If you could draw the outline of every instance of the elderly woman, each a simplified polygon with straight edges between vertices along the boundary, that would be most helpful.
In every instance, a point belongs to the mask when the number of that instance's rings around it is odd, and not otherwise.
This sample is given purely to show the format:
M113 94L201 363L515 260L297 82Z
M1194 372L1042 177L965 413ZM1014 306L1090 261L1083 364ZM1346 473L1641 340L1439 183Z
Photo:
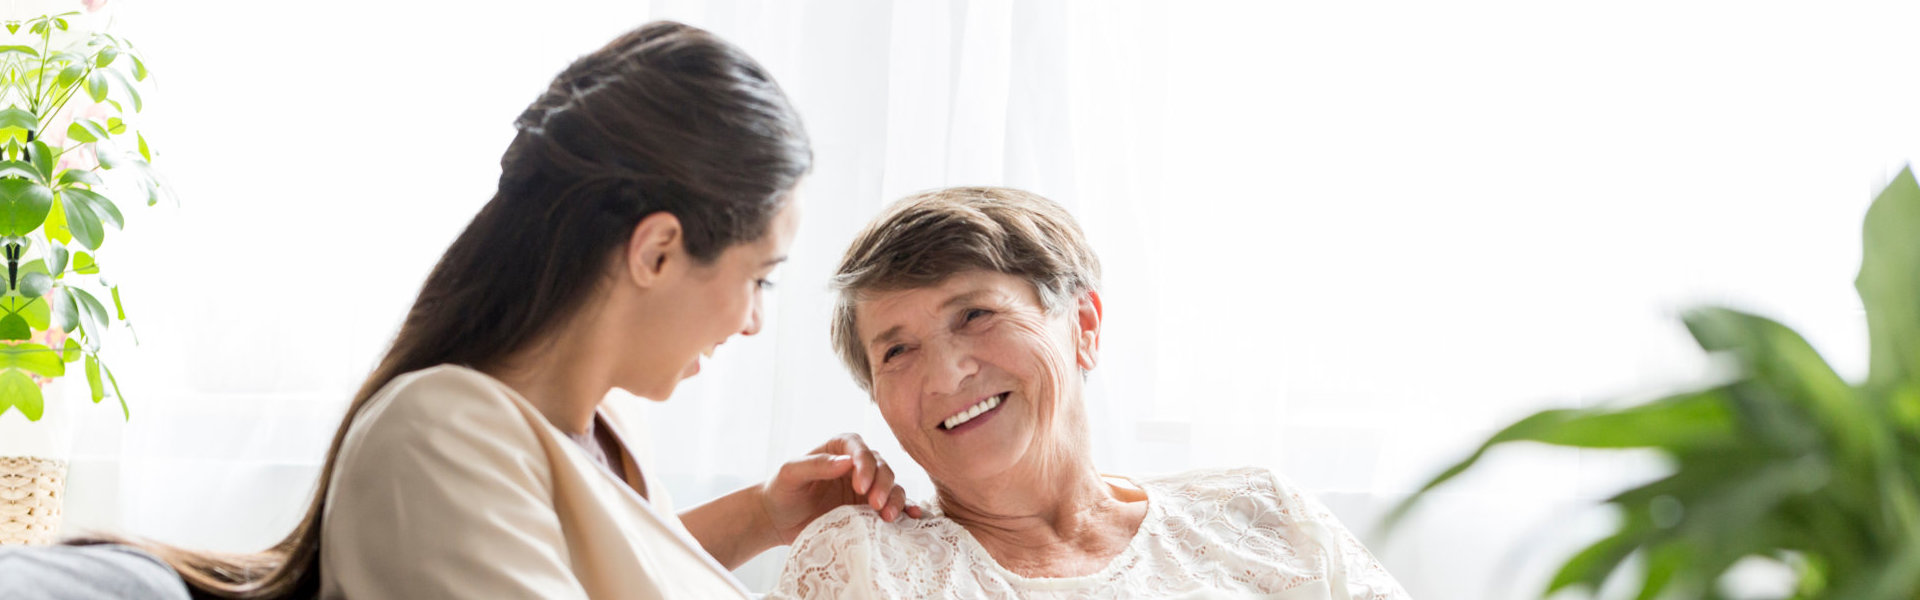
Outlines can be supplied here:
M858 237L839 266L833 342L906 451L931 477L938 494L922 520L900 519L862 507L841 507L817 519L796 538L774 597L851 598L1261 597L1295 599L1402 599L1408 594L1322 505L1264 469L1204 470L1145 479L1105 475L1091 462L1084 378L1098 364L1102 315L1098 261L1072 218L1058 205L1030 193L1002 188L954 188L915 195L895 204Z

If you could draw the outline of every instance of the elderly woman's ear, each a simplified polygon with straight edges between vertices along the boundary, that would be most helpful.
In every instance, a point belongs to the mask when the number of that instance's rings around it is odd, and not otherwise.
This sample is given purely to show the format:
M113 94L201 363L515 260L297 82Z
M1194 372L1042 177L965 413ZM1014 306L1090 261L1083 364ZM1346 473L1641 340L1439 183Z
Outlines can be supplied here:
M1082 371L1090 371L1097 365L1101 323L1103 307L1099 293L1091 289L1078 295L1075 317L1075 331L1078 365Z

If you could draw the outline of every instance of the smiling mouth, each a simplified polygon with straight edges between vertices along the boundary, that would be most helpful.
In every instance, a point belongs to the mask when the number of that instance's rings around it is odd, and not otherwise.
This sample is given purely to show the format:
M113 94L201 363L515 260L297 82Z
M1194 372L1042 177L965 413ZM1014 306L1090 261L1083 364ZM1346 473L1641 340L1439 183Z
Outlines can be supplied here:
M950 431L967 423L984 414L997 408L1010 396L1010 392L1005 392L988 398L959 413L949 417L938 426L941 429Z

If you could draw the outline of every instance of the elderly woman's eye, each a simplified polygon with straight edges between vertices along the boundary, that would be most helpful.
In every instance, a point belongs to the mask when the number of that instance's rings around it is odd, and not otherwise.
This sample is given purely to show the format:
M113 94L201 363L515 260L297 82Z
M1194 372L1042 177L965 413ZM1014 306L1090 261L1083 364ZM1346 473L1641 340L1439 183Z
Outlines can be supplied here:
M992 314L988 309L969 309L963 316L963 322L971 322L980 317L983 317Z
M886 363L900 354L904 353L905 349L905 345L896 345L887 349L882 358L882 364Z

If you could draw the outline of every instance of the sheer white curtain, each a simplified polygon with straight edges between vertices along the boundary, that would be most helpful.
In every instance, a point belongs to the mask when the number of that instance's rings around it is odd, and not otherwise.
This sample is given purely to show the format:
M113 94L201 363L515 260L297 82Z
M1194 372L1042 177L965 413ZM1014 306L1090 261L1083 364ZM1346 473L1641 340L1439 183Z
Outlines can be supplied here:
M1861 372L1865 336L1851 287L1860 218L1873 191L1920 150L1914 49L1903 42L1917 7L1889 2L1774 9L1738 3L1617 3L1599 7L1516 2L1295 4L1077 1L788 2L771 0L487 4L346 2L249 5L125 2L115 26L148 50L162 86L150 96L152 139L185 204L129 211L129 232L112 243L143 346L121 353L135 420L122 426L111 409L88 410L70 492L69 521L234 551L263 547L295 522L343 403L374 360L439 252L490 193L512 118L568 60L648 18L675 18L717 31L768 64L796 102L814 138L818 166L804 186L804 225L761 336L726 344L712 367L651 413L661 473L684 505L748 484L836 432L857 431L892 456L917 496L931 491L827 348L828 274L850 236L889 200L918 189L971 183L1027 187L1072 208L1106 265L1107 338L1090 394L1099 462L1118 474L1249 464L1273 467L1324 498L1419 598L1506 598L1540 590L1551 567L1607 519L1579 508L1658 467L1640 456L1512 450L1439 496L1387 544L1374 528L1380 513L1496 427L1532 410L1656 392L1709 368L1672 318L1678 309L1707 300L1762 310L1800 328L1847 373ZM778 551L739 573L760 588L778 566Z

